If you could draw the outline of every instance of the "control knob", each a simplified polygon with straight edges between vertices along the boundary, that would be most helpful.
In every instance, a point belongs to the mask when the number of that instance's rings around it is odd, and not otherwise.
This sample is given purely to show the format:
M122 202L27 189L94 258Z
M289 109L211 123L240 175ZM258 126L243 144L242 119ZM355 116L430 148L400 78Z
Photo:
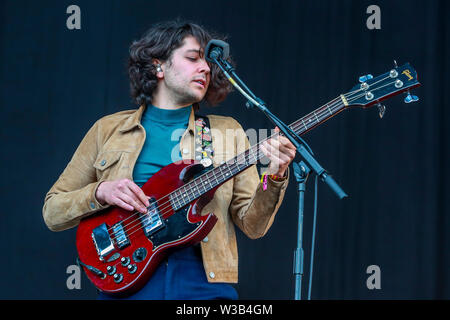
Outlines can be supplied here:
M127 267L125 266L129 265L130 261L130 258L128 257L123 257L122 256L121 261L122 266Z

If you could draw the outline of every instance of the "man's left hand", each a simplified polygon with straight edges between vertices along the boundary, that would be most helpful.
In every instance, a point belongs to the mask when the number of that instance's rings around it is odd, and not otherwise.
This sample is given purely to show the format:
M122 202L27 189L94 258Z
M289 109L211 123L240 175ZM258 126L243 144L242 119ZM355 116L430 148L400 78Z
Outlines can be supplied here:
M296 153L296 148L287 138L283 136L278 135L274 138L268 139L261 144L261 149L265 155L270 159L270 162L268 170L268 174L272 174L280 177L284 177L287 168L294 158ZM280 131L277 126L274 131L278 132Z

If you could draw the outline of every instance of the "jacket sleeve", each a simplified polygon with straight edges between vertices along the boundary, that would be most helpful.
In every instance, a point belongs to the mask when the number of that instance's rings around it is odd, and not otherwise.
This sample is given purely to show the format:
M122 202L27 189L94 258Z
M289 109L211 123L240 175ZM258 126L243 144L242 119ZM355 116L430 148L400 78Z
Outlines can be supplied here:
M95 196L97 188L101 181L97 181L94 165L98 152L98 131L99 123L98 120L87 133L76 150L72 158L62 173L46 195L43 208L43 218L48 228L53 231L60 231L77 226L81 218L108 207L108 205L101 205L97 200Z
M266 190L264 190L255 164L234 177L233 194L229 210L234 222L249 238L254 239L259 238L265 235L273 223L275 216L282 202L288 184L289 176L289 168L286 172L286 178L282 181L274 181L269 176ZM243 151L249 149L249 143L246 135L241 126L237 123L236 145L238 154Z

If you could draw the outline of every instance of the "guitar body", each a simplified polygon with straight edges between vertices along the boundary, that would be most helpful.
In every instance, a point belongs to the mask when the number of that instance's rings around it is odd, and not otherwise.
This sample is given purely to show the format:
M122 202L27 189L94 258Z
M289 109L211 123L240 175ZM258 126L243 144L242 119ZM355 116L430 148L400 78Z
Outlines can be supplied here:
M151 198L151 204L147 215L114 207L85 218L81 220L77 230L76 243L80 261L88 277L97 288L103 292L114 295L128 295L142 288L148 280L161 261L174 249L189 246L200 242L212 229L217 221L217 217L212 213L202 216L200 214L202 209L213 197L217 187L209 191L178 210L174 210L167 196L173 191L182 186L193 177L204 171L204 167L193 160L183 160L166 166L157 173L142 186L144 193ZM163 199L157 202L152 203L152 199Z

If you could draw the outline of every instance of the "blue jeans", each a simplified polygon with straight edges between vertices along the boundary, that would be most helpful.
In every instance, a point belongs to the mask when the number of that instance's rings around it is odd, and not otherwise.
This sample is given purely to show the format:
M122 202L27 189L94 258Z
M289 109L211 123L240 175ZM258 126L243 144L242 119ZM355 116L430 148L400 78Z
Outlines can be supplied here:
M147 283L142 289L130 296L119 299L136 300L210 300L214 299L229 300L235 300L239 298L234 287L226 283L209 283L206 277L203 265L199 246L193 246L176 251L160 264ZM99 292L98 298L102 300L118 299L109 295Z

